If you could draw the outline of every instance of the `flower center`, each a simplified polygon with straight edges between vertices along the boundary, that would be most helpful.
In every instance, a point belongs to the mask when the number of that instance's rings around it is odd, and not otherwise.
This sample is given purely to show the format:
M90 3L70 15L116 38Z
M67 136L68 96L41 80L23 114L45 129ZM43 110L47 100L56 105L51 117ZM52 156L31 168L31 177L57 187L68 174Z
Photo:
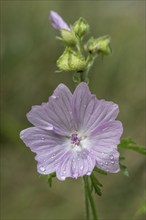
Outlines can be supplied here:
M71 142L74 146L75 145L79 146L80 144L81 138L79 138L77 133L73 133L71 136Z

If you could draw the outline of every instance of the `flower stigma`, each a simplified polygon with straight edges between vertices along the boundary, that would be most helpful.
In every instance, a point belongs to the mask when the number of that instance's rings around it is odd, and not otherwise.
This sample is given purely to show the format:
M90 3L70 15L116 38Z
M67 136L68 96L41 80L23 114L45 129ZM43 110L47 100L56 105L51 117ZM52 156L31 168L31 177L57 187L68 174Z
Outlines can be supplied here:
M86 147L84 145L83 142L87 137L88 136L79 136L79 134L77 133L72 133L70 137L71 145L71 149L75 151L79 151L77 152L84 150L82 149Z
M73 133L71 136L71 142L73 145L73 146L77 145L78 147L80 144L81 138L80 136L79 138L77 133Z

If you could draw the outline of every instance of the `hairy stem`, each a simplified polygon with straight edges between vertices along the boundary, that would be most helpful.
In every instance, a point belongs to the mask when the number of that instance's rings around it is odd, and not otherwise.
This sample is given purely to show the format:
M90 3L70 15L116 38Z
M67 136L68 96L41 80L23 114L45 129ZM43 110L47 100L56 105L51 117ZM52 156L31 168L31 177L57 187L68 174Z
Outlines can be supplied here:
M84 186L85 198L85 208L86 216L86 220L89 220L90 218L89 205L88 192L88 188L87 183L85 179L85 177L83 177L84 182Z
M93 220L98 220L98 219L95 206L94 201L92 197L92 196L89 184L89 180L88 176L85 176L83 177L85 186L85 192L86 190L85 195L86 196L85 199L86 204L85 202L86 208L86 219L90 220L89 219L89 202L90 204L90 205L93 217Z

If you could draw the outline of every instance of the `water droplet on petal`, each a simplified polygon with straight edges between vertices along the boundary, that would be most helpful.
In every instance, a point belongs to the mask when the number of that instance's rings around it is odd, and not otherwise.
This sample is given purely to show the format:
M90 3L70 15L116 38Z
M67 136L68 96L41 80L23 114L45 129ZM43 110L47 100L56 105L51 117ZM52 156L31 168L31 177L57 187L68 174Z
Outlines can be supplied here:
M89 171L88 170L87 175L90 175L92 173Z
M55 154L54 154L51 156L52 160L55 156Z
M77 179L78 175L79 174L73 174L73 177Z
M80 166L80 170L83 170L83 166Z
M112 161L110 162L113 164L116 162Z
M73 169L76 169L76 166L73 166Z
M104 152L101 153L104 157L105 153Z
M50 96L54 99L58 98L54 95Z
M105 162L106 165L108 165L108 162Z
M111 155L110 158L112 160L115 158Z
M65 176L62 175L61 178L61 180L65 180Z
M40 139L44 140L46 138L43 137Z
M52 125L48 125L47 128L49 130L53 130L53 126Z
M44 172L45 170L46 169L42 166L38 169L40 169L40 171Z

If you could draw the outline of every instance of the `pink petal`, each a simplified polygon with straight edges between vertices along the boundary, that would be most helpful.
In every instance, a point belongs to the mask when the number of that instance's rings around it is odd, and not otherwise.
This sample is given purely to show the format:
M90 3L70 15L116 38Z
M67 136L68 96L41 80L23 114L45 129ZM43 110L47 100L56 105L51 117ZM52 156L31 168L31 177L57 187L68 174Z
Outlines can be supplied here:
M60 84L56 89L53 94L49 99L49 103L43 103L42 105L38 106L33 106L32 109L27 115L28 120L34 125L39 128L41 128L47 130L53 130L57 133L61 135L68 135L72 129L73 125L72 120L71 99L72 95L70 91L64 84Z

